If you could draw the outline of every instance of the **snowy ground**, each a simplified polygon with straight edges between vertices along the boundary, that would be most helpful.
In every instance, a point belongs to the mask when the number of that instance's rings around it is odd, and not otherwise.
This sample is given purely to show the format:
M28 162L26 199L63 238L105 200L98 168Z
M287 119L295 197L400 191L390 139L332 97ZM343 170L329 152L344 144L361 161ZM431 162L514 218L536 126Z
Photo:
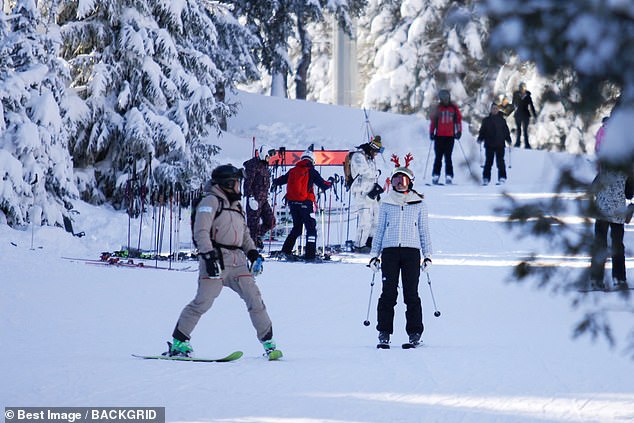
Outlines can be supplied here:
M126 244L128 223L126 214L78 203L74 230L88 233L81 240L53 227L19 231L0 226L1 311L0 324L6 358L1 365L0 406L164 406L168 422L300 422L304 423L411 422L489 423L494 422L634 422L634 363L620 352L586 339L571 340L572 326L581 313L570 308L568 299L507 281L512 265L536 248L543 260L575 270L586 258L566 258L533 240L520 240L501 223L504 218L493 211L501 202L503 189L527 199L550 195L554 168L569 157L533 151L514 150L508 185L482 187L470 181L459 146L454 150L458 186L426 188L424 170L427 153L426 124L422 119L372 112L369 116L375 133L382 134L386 148L385 171L390 154L414 152L418 187L426 196L430 213L430 227L435 253L430 277L441 317L435 319L428 284L423 278L420 287L425 319L424 347L416 350L376 350L375 309L381 284L374 286L370 327L364 327L372 274L364 265L369 257L358 257L355 263L310 265L267 261L258 282L274 324L276 341L285 354L282 362L266 362L241 299L226 289L194 332L192 341L198 356L216 356L240 349L246 354L237 363L215 364L144 361L132 358L130 354L163 352L181 308L195 295L196 273L98 266L65 260L60 257L98 257L101 251L115 250ZM243 113L230 121L230 133L221 140L225 149L221 160L239 164L249 157L253 135L257 143L302 149L314 141L316 148L349 148L362 142L364 120L362 111L243 94ZM469 136L461 141L474 172L479 174L478 149ZM395 325L394 346L405 341L403 306L399 303ZM634 224L625 228L630 282L634 280L631 247L634 243ZM614 313L618 330L629 323L627 313ZM342 171L324 167L324 174ZM616 306L625 300L613 296Z

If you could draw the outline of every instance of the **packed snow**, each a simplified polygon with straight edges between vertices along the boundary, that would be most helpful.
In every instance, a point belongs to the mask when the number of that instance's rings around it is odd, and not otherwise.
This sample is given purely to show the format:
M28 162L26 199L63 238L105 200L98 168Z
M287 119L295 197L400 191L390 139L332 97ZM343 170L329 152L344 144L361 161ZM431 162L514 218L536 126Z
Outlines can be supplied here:
M29 227L21 232L0 224L0 266L3 270L0 325L6 355L0 367L4 382L0 386L0 406L165 406L167 422L300 422L304 423L415 422L509 423L536 422L621 422L634 420L634 364L619 347L614 349L585 337L572 340L572 330L582 311L570 308L570 299L510 281L512 266L534 251L545 265L562 266L574 273L590 262L588 257L567 257L540 241L521 238L504 224L505 217L496 211L506 191L521 199L550 197L558 167L577 158L540 151L513 149L506 185L481 187L468 173L481 174L479 147L467 133L453 152L456 186L425 186L429 182L427 120L418 116L403 116L369 111L367 124L362 110L246 94L237 97L242 104L240 114L229 121L229 131L217 140L222 149L218 162L239 165L251 156L253 144L302 150L312 143L316 149L347 149L363 143L367 128L382 136L386 151L378 161L384 177L390 169L389 155L414 153L415 187L426 196L434 252L429 282L423 274L419 286L424 308L423 347L404 351L399 345L406 340L403 304L397 305L392 350L376 350L376 302L380 294L379 277L371 287L372 273L365 265L370 257L354 253L345 263L303 264L266 260L264 273L256 278L274 325L274 336L285 357L276 363L265 360L242 301L231 291L225 289L193 333L192 344L199 357L217 357L239 349L245 353L239 361L218 364L149 361L133 358L130 354L156 354L164 351L182 307L195 296L196 278L192 262L158 262L159 266L186 270L176 271L92 265L62 257L97 259L102 251L115 251L129 243L149 249L152 229L151 211L129 222L126 212L75 202L74 230L87 233L82 239L54 227ZM630 281L634 281L632 253L634 225L625 226ZM592 157L578 159L579 171L593 178ZM614 311L615 331L626 329L628 313ZM608 295L616 311L626 300L617 295L596 293L597 300ZM182 218L180 239L190 239L186 214ZM341 167L322 167L322 175L341 174ZM442 316L434 318L430 287ZM370 328L362 325L371 297ZM318 218L318 246L323 243L322 220ZM336 228L330 238L341 243L340 228Z

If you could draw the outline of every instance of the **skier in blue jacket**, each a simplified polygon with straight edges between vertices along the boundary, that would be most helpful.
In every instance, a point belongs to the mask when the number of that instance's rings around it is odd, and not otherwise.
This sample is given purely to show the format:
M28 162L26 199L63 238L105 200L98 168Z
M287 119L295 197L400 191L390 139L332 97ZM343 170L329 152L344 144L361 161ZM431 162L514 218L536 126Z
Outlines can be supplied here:
M407 167L402 167L393 159L397 166L392 172L391 181L392 190L385 196L380 205L377 229L372 244L370 266L374 271L382 270L382 292L378 302L377 314L378 348L389 348L390 336L393 332L394 308L397 302L399 275L401 275L404 300L406 307L406 330L411 344L418 345L424 329L422 318L422 308L418 290L419 280L421 269L426 272L431 264L432 249L428 225L428 215L424 197L413 189L414 173ZM411 156L407 155L406 164L411 160Z

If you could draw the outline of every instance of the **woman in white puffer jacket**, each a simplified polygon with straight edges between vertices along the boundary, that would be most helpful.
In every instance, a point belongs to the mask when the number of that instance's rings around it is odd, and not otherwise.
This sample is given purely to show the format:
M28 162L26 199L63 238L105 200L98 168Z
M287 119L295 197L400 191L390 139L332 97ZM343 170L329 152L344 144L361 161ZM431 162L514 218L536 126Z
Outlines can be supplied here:
M396 167L392 173L391 181L392 189L380 204L377 228L372 244L370 266L373 270L382 272L382 291L377 310L377 329L379 333L379 341L378 348L389 348L389 340L393 330L394 308L397 302L399 273L402 279L403 294L406 307L406 330L411 344L418 345L423 331L422 310L421 302L418 292L418 287L421 268L426 271L431 262L432 249L428 225L428 215L424 197L413 189L414 173L407 167Z

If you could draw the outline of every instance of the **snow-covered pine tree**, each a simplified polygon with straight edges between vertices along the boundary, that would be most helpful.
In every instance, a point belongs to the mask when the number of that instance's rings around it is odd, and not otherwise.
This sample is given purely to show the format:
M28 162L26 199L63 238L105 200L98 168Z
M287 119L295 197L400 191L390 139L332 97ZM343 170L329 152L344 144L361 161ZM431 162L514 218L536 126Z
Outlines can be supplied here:
M101 193L122 208L126 201L126 188L146 182L133 180L135 172L146 175L151 167L155 187L166 190L178 184L183 189L198 187L206 180L217 163L213 157L219 148L211 143L212 135L219 130L221 120L235 109L223 101L224 89L230 89L235 80L246 79L257 73L251 52L255 42L225 10L198 0L169 1L129 0L81 0L64 2L60 8L59 19L64 39L63 56L71 64L72 82L88 106L90 119L85 126L86 130L73 139L71 150L77 166L86 180L79 181L82 188L101 191L82 194L87 198L97 198Z
M606 135L599 153L600 173L607 169L618 170L634 178L634 139L631 135L631 123L634 118L634 73L629 71L634 65L634 32L632 2L581 0L570 2L535 0L487 0L482 4L491 20L491 34L489 48L495 53L513 49L521 59L534 62L541 73L549 76L564 75L564 97L573 111L592 114L612 99L615 91L620 93L620 98L607 124ZM577 165L561 169L556 189L561 192L586 192L584 196L577 195L577 201L565 201L558 194L549 200L521 201L509 197L509 205L504 212L510 216L509 220L519 225L521 233L539 238L539 245L549 245L556 251L574 257L594 257L611 253L597 247L593 228L597 210L594 206L594 194L596 190L587 175L579 175L578 170L588 165L585 157L580 157ZM577 291L589 287L591 280L589 266L581 272L572 272L568 269L550 268L534 265L533 259L528 259L515 267L514 277L519 281L536 281L540 287L556 292L568 291L573 293L572 305L584 312L574 329L574 336L588 335L593 339L601 336L611 345L622 344L634 359L634 328L630 325L628 334L622 324L615 332L611 319L615 310L613 302L608 296L590 297ZM619 311L632 314L634 309L628 302L629 291L623 291L624 305ZM583 221L571 223L557 217L571 215L584 217Z
M1 101L0 112L0 168L4 170L0 183L0 211L5 215L8 225L17 226L30 222L62 226L63 217L72 206L70 201L78 196L73 179L72 161L68 151L69 133L64 122L63 105L67 99L65 84L67 77L64 64L58 57L60 39L58 29L52 22L49 26L44 22L34 0L17 0L9 16L2 15L2 33L0 39L0 94Z
M359 15L366 4L366 0L282 0L253 1L247 0L220 0L225 4L230 5L235 15L245 22L246 26L260 41L260 63L269 75L247 89L261 92L270 91L271 95L287 97L290 89L295 88L295 98L304 99L311 97L309 90L311 85L309 76L314 50L313 42L316 23L322 23L327 16L334 16L347 31L351 26L351 17ZM320 37L320 44L317 51L330 51L322 45L325 40ZM294 78L290 82L288 77L293 74L295 68ZM326 34L327 39L332 35Z
M421 110L428 110L430 106L436 103L438 90L442 88L450 89L453 100L459 104L465 115L469 115L477 103L478 93L483 87L492 83L482 45L487 32L486 20L474 11L474 1L459 2L444 0L427 1L419 0L406 0L402 2L379 0L372 0L368 9L370 13L360 24L360 37L364 40L363 44L377 53L362 52L362 57L374 58L372 75L365 89L364 103L370 107L398 112L409 113Z

